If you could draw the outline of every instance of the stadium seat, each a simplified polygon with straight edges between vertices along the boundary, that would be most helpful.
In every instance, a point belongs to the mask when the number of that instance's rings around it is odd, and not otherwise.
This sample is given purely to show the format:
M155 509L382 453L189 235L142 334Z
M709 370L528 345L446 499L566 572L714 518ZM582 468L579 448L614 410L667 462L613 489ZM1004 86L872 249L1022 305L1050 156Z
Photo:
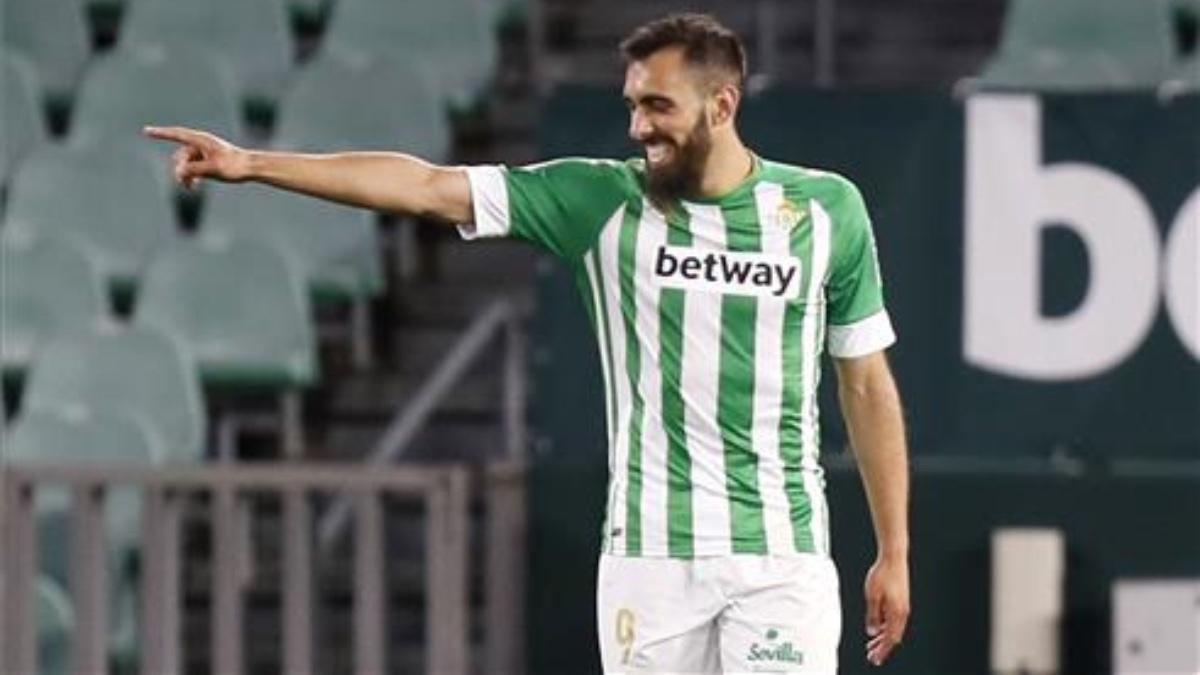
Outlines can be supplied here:
M7 226L18 232L51 233L76 241L104 277L112 282L119 291L126 291L134 285L146 261L153 252L178 236L164 170L159 169L132 145L103 142L82 141L77 143L46 145L24 161L11 182L6 216Z
M298 410L300 389L316 383L318 372L312 313L300 266L283 251L260 239L208 231L189 241L179 241L156 258L148 268L135 313L136 322L175 335L195 357L203 383L227 391L279 393L281 434L286 454L300 453L303 439Z
M35 66L44 92L50 99L67 100L71 98L90 55L90 43L82 3L78 0L4 0L0 5L3 12L3 41L7 46L23 53Z
M1172 31L1166 3L1161 0L1130 2L1125 0L1010 0L999 50L974 84L989 89L1072 90L1153 89L1167 77L1171 62Z
M281 149L319 150L399 148L432 161L442 161L449 155L450 134L445 116L427 76L417 68L389 59L322 55L299 72L282 102L273 145Z
M0 48L0 122L3 126L0 135L0 185L5 185L21 158L46 140L47 131L41 103L40 86L32 65L22 54L6 48Z
M192 360L173 338L149 326L128 326L106 321L92 325L82 332L57 337L39 352L30 368L22 408L22 415L44 410L84 409L97 414L109 413L129 415L138 420L152 433L155 446L161 449L160 456L172 461L191 462L202 457L205 432L205 418L203 398Z
M316 298L343 300L374 295L381 291L383 283L376 226L370 212L258 185L213 185L208 193L201 221L201 231L229 231L241 236L261 237L289 252L290 256L301 263L306 280Z
M66 331L77 331L101 319L107 312L105 288L102 280L90 261L72 241L52 236L35 236L31 234L7 230L0 234L0 266L4 271L3 282L0 286L0 361L5 375L23 375L38 346L46 343L56 334Z
M237 101L235 80L222 63L206 51L182 46L175 46L168 50L160 47L137 49L121 49L99 60L89 72L81 86L71 132L72 139L95 139L132 144L149 149L155 159L164 160L172 150L171 145L141 138L141 129L147 125L182 125L206 129L236 142L243 137L243 126Z
M238 80L240 92L245 99L273 104L280 94L290 72L295 49L289 27L287 11L283 0L206 0L202 2L174 0L131 0L120 36L122 48L165 47L170 49L180 45L188 45L209 51L222 60Z
M323 50L371 56L388 55L406 63L423 63L433 70L443 99L456 106L469 105L490 84L498 59L498 42L489 20L488 12L475 0L439 0L435 2L397 2L393 0L338 0L331 15Z
M37 576L35 583L36 628L39 671L40 675L65 675L69 672L70 640L74 631L75 619L70 598L63 586L46 576ZM0 656L4 653L7 637L0 633ZM2 599L5 591L4 585L0 582L0 599Z
M370 345L369 302L382 291L384 284L380 258L380 244L374 216L369 212L257 185L212 185L208 194L201 222L201 231L227 231L242 236L260 237L287 252L300 264L313 299L319 304L351 305L352 352L357 365L364 368L371 363Z
M156 463L164 459L150 431L134 417L79 408L66 408L61 410L38 410L25 413L16 421L6 438L7 460L21 463L68 462L74 465L90 463ZM141 496L137 488L128 487L115 489L105 503L106 540L109 554L108 571L111 587L111 607L110 642L114 650L130 661L136 652L135 606L137 595L137 561L140 534ZM70 577L70 494L62 488L50 487L39 489L37 504L39 535L39 556L42 573L67 585Z

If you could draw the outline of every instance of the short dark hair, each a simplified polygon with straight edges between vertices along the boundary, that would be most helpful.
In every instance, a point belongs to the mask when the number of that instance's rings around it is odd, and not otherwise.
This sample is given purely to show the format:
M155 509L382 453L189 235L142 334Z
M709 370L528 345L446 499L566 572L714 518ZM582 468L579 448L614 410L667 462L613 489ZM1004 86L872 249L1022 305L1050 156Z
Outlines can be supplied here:
M677 13L651 21L636 28L619 46L626 62L641 61L662 49L670 47L682 47L684 60L690 65L723 71L729 75L740 90L744 84L747 69L745 48L740 38L711 15L696 13Z

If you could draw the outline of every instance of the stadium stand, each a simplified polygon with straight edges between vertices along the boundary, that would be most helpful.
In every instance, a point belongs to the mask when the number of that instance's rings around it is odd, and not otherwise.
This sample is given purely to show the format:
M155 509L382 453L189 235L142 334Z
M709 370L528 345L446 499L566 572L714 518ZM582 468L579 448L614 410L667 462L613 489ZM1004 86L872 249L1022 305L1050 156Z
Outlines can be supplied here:
M457 107L470 106L490 84L497 61L497 41L486 10L475 0L442 0L438 2L393 2L389 0L338 0L334 5L322 50L369 56L389 55L404 63L423 63L437 68L439 92L443 99Z
M309 299L298 262L260 238L240 237L227 231L206 230L191 240L180 240L156 257L147 271L135 313L135 322L176 337L194 357L203 384L224 390L279 393L283 447L292 456L302 453L303 431L299 414L299 391L318 382L318 365Z
M113 143L111 137L100 137L67 144L47 144L23 162L10 184L6 217L7 226L15 232L52 233L75 241L100 272L120 294L126 294L133 288L147 260L154 252L177 236L175 220L163 172L132 144Z
M0 185L5 185L16 165L29 151L45 141L47 136L46 124L42 112L40 88L32 64L21 54L5 47L0 47L0 122L3 126L0 136Z
M109 412L132 416L150 430L162 457L178 462L194 462L202 456L205 439L204 399L191 357L167 334L146 325L125 326L112 322L100 322L80 332L58 337L41 350L31 366L22 401L22 415L41 410L83 409L98 414Z
M105 284L92 263L72 241L54 236L40 236L7 228L0 236L0 262L4 270L4 283L0 285L0 359L5 377L22 377L38 348L60 333L80 330L104 317L108 310Z
M434 87L427 73L417 67L386 58L323 54L299 72L281 104L280 115L272 143L280 149L329 150L360 148L399 148L434 161L448 158L450 144L450 130L434 93ZM355 110L355 115L347 115L347 110Z
M122 49L134 49L155 46L172 49L184 44L213 53L237 79L241 96L253 104L272 106L283 89L291 70L295 45L289 28L287 9L283 0L209 0L205 2L181 2L177 0L131 0L121 29L120 44Z
M146 148L161 162L170 150L164 145L142 140L140 134L142 127L151 121L161 125L184 125L208 129L231 139L241 140L245 134L238 104L236 81L226 69L206 51L176 45L169 49L158 47L110 52L99 59L90 69L81 86L71 128L71 139L91 138L131 144Z
M82 4L77 0L5 0L2 4L4 43L11 48L21 52L35 64L44 92L51 102L63 102L71 99L90 55L90 43Z
M1152 89L1168 78L1172 64L1174 36L1166 2L1160 0L1132 3L1121 0L1061 0L1049 3L1038 0L1011 0L1005 20L1003 37L997 53L981 74L977 84L988 89L1078 90Z

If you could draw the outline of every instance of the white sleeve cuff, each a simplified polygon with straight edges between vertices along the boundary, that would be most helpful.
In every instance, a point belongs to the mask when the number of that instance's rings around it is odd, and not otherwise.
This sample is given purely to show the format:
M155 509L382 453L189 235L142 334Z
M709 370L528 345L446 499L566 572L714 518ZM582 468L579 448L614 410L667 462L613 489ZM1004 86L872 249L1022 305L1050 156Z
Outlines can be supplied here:
M839 358L853 358L863 356L883 350L893 344L897 339L886 310L881 310L875 314L848 325L832 325L828 326L827 342L828 350L831 356Z
M509 231L509 204L504 169L497 165L465 167L469 182L472 201L473 224L458 224L459 235L466 240L481 238L506 236Z

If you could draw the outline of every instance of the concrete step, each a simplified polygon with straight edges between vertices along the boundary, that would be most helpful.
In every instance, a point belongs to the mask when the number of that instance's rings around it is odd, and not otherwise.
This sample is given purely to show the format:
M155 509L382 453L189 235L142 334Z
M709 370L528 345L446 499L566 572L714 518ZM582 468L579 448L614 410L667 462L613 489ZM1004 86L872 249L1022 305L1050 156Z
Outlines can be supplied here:
M501 455L504 450L503 430L496 422L471 423L463 420L445 421L435 419L426 429L419 433L403 457L403 461L465 461L474 462ZM325 459L351 460L365 456L374 449L384 430L375 425L340 424L328 432L324 446L329 454Z

